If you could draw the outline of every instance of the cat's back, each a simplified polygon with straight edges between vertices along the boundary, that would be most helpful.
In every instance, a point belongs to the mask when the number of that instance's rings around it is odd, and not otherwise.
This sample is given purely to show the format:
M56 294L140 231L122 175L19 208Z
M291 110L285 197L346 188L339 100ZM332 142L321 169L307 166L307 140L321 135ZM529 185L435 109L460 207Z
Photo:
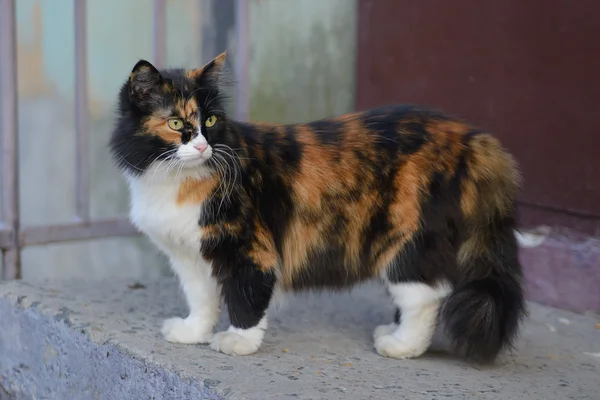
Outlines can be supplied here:
M364 136L363 143L377 157L363 158L363 166L369 166L374 175L381 176L381 172L388 167L394 171L388 178L395 180L397 188L413 185L420 191L430 192L437 187L456 188L462 187L462 193L458 192L456 196L465 199L474 194L486 200L491 204L511 198L520 182L520 176L516 160L502 145L497 137L459 118L435 109L412 105L390 105L352 114L357 137Z
M493 135L478 128L459 118L435 109L409 104L383 106L305 123L286 126L282 133L274 137L275 148L288 157L291 153L294 157L282 158L282 165L293 166L289 161L299 161L311 175L318 176L329 170L338 174L348 172L355 169L378 172L387 167L410 159L417 168L422 171L431 169L433 164L451 169L465 157L479 157L483 164L492 163L494 158L506 158L507 154L498 141ZM277 130L267 125L264 131Z
M295 125L291 125L289 129L296 133L296 138L300 144L313 148L317 145L322 145L324 150L331 153L334 148L342 152L346 150L355 151L367 150L379 152L384 158L393 157L399 154L413 154L418 152L431 150L439 153L439 146L447 151L452 144L468 144L470 138L476 135L487 134L459 118L435 109L409 104L392 104Z

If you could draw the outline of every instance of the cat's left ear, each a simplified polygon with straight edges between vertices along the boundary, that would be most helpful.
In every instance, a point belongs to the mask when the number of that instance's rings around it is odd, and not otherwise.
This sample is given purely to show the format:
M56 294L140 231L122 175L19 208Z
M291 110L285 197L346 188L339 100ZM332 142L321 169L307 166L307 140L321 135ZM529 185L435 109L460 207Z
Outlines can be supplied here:
M131 100L142 109L148 109L159 96L158 87L164 81L159 71L149 62L145 60L141 60L136 63L132 70L129 81L129 92Z
M223 52L202 67L188 71L188 77L198 82L205 80L209 80L214 83L218 83L221 73L225 64L226 56L226 52Z

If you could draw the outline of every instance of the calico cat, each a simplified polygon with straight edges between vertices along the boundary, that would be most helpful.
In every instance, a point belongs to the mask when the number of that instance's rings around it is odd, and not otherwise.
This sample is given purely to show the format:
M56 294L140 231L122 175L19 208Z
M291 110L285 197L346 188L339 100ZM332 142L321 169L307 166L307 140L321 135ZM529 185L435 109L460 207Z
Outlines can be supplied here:
M158 70L144 59L138 62L120 91L118 116L110 145L115 160L128 181L131 194L131 219L170 259L189 305L189 317L166 319L161 331L167 341L179 343L209 343L214 350L233 355L247 355L258 351L268 324L266 312L274 290L340 289L373 278L382 279L397 309L395 322L374 329L374 348L381 355L400 359L418 357L428 349L439 314L457 351L470 359L492 362L500 351L512 345L525 311L522 276L515 236L515 200L521 181L516 163L493 136L438 111L409 105L388 106L302 124L286 125L235 122L224 112L219 80L226 57L224 52L201 68ZM228 330L212 335L220 311L221 297L226 302L231 324Z

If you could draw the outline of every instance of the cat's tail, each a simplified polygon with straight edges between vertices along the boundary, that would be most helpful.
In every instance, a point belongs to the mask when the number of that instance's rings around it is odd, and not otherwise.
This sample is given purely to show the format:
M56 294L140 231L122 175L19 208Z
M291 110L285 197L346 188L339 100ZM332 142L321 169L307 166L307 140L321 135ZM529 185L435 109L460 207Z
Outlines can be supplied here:
M458 252L458 277L454 290L442 307L441 314L446 330L457 350L468 358L486 362L492 362L502 350L512 346L526 311L522 270L518 257L518 242L515 233L515 198L519 179L514 160L498 148L492 157L474 148L474 164L480 167L470 169L471 182L466 182L462 200L467 235ZM498 145L487 137L488 149Z
M485 362L492 362L502 350L512 345L517 335L519 326L525 311L524 291L521 270L516 250L517 244L512 229L507 229L479 253L469 255L463 262L462 268L471 269L456 286L453 292L445 302L442 309L442 318L447 332L457 350L468 358Z

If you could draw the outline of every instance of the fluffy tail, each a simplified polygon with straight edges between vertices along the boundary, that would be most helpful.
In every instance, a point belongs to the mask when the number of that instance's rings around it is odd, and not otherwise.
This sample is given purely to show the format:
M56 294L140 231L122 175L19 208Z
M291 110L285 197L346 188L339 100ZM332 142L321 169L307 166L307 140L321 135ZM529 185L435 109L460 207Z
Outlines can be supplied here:
M521 268L517 255L517 242L511 226L501 227L501 232L495 232L493 242L481 243L481 238L471 239L485 245L477 251L466 254L461 266L466 273L444 304L442 311L442 317L448 334L458 352L464 354L467 358L483 362L492 362L502 350L512 346L517 335L521 320L525 313L525 302Z
M518 257L518 244L515 232L515 200L519 179L517 168L513 159L501 149L497 141L483 135L472 144L473 153L469 166L470 180L465 181L462 202L462 209L468 233L458 252L459 278L454 290L444 304L441 315L447 331L457 350L468 358L484 362L492 362L502 350L512 346L517 335L521 321L525 314L524 286L521 266Z

